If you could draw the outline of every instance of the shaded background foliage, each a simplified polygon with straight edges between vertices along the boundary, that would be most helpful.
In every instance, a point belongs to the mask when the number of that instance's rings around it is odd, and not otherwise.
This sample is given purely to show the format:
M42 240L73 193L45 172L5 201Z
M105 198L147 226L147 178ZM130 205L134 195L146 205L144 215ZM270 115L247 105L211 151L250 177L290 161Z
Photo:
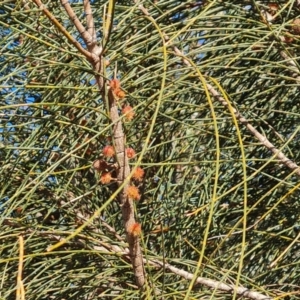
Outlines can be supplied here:
M217 90L211 78L218 81L232 103L258 130L295 162L299 162L299 78L298 53L299 35L293 21L299 17L299 8L295 1L273 1L273 6L266 1L144 1L144 5L161 31L143 13L133 1L117 1L114 12L112 33L105 52L108 78L112 78L116 70L127 96L125 101L135 108L136 116L132 122L124 123L128 145L139 153L147 141L149 145L141 163L147 174L141 187L142 199L137 205L137 215L143 229L143 245L145 257L160 259L193 273L201 252L205 255L198 275L228 283L236 283L272 296L281 295L287 299L297 299L299 295L299 178L283 165L241 125L237 129L229 111L213 98L214 117L203 85L195 68L184 64L170 45L177 46ZM98 184L99 176L92 168L92 162L100 156L103 146L109 143L112 129L107 111L94 82L93 73L89 64L31 2L25 9L21 1L1 1L0 5L1 59L0 125L1 183L1 271L0 298L14 299L19 250L18 235L23 234L25 241L25 255L23 277L27 299L108 299L120 297L138 298L130 263L122 256L96 248L103 244L126 246L105 224L109 224L118 234L123 235L123 227L118 203L105 204L115 187ZM189 282L170 272L145 266L151 283L167 298L184 299ZM103 207L101 214L72 240L53 252L46 252L47 247L66 237L87 220L99 207ZM50 1L46 6L74 37L81 40L59 1ZM232 299L226 295L195 285L190 294L191 299L209 298ZM98 37L102 37L104 1L92 1ZM70 1L79 19L85 23L82 1ZM166 58L162 52L162 32L170 37ZM269 266L287 247L291 247L274 268ZM242 241L242 219L247 217L246 241ZM155 126L149 142L145 139L153 121ZM244 184L243 161L245 161L247 182L246 191ZM243 155L238 140L238 131L242 137ZM275 18L270 22L266 21L266 12ZM219 136L219 146L216 142L215 121ZM158 118L152 118L158 104ZM204 240L205 230L209 230L208 239ZM244 209L247 194L247 215ZM213 199L213 188L218 192ZM168 60L164 72L164 59ZM241 259L244 267L239 269Z

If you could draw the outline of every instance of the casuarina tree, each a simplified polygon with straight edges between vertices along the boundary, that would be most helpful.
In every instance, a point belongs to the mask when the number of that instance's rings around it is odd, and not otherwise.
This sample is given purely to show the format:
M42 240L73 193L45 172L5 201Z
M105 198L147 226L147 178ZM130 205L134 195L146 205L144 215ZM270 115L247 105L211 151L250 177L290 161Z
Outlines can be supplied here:
M300 68L298 64L300 32L300 1L146 1L84 0L80 1L8 0L0 3L1 54L0 59L0 151L1 157L0 214L0 268L1 272L0 299L248 299L299 299L300 281L299 158L299 102Z

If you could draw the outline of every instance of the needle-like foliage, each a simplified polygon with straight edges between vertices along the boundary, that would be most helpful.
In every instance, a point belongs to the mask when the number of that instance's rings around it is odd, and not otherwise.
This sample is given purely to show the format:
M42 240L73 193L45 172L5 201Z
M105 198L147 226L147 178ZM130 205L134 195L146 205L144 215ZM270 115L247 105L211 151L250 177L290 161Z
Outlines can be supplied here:
M134 1L46 1L40 6L36 5L39 1L7 1L0 1L0 277L0 299L72 299L237 299L241 297L256 299L300 299L300 292L300 179L300 113L299 102L300 70L299 62L300 22L300 2L291 0L259 1L189 1ZM115 123L121 119L126 138L126 148L133 148L136 154L129 160L134 184L138 188L140 199L134 202L136 225L133 232L140 237L145 275L144 287L138 290L128 248L120 205L114 194L118 189L114 159L103 156L103 147L115 144ZM101 57L104 68L102 75L92 67L94 57L87 58L88 47L74 24L78 19L86 28L89 18L83 7L87 2L91 5L97 43L102 50ZM119 120L114 120L109 109L108 82L118 77L124 94L118 101ZM66 10L67 2L77 16L71 19ZM97 78L103 80L107 90L98 90ZM105 175L95 166L105 161ZM130 117L121 113L130 104ZM55 19L46 15L44 7Z

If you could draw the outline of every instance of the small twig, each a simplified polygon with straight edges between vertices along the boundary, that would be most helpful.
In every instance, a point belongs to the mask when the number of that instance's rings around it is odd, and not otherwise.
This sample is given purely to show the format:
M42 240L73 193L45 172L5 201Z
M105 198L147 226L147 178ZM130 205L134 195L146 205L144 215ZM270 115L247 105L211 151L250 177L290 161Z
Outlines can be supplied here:
M97 74L95 75L96 81L100 91L102 91L104 82L102 77L103 75L102 51L102 47L97 45L96 36L96 30L94 27L94 21L89 1L84 1L84 6L88 14L87 17L87 23L88 28L93 27L94 32L92 34L84 28L84 27L77 17L72 8L67 0L61 0L61 3L64 7L68 15L77 29L77 30L83 39L88 49L89 56L87 56L94 70Z
M128 198L125 192L128 185L127 183L123 188L119 195L119 199L122 212L123 221L126 233L126 238L129 245L129 249L131 260L133 267L137 285L141 288L145 283L145 271L143 261L142 253L138 236L131 235L130 229L135 222L134 207L133 200ZM119 167L117 171L117 182L120 187L124 182L130 175L130 168L127 155L126 156L125 141L125 136L121 119L119 115L118 106L115 98L111 89L108 93L109 101L109 106L110 116L112 121L114 125L113 130L113 134L116 152L117 160Z
M87 28L88 33L89 33L92 38L93 41L92 42L94 45L96 42L96 32L93 15L92 16L92 11L91 7L90 2L89 0L84 0L84 8L86 16Z
M285 156L283 152L278 149L264 136L257 131L241 113L237 110L233 108L233 111L236 117L260 142L264 146L268 149L286 166L295 172L300 177L300 167L286 156ZM223 106L228 107L228 103L226 101L213 86L208 83L206 83L207 88L209 91ZM183 53L175 46L170 44L172 46L173 50L177 55L181 57L184 64L191 67L190 63L185 57ZM138 5L138 6L144 14L148 16L149 14L146 8L144 8L142 4ZM169 37L165 34L165 40L169 42ZM294 63L291 59L290 64ZM134 0L136 4L139 1Z
M117 239L120 241L123 241L123 239L116 231L116 230L107 223L101 218L101 224L108 229L110 233L112 233L115 237Z
M16 300L25 300L25 292L24 285L22 279L23 268L24 252L24 240L22 236L19 236L19 262L17 280L17 287L16 296Z
M25 10L30 10L29 4L28 4L27 0L22 0L23 8L24 6Z
M88 58L95 72L95 78L100 92L102 93L103 99L106 99L106 90L104 87L104 69L102 53L103 48L97 45L94 39L95 35L94 21L93 18L90 5L88 1L84 1L84 7L87 14L87 20L88 32L84 27L76 16L68 1L61 0L61 3L83 39L88 49L88 51L82 48L81 46L69 33L44 6L40 0L34 0L37 5L52 22L78 49L82 53ZM130 229L135 222L134 209L133 201L126 196L125 191L127 185L125 185L119 195L123 219L124 225L129 246L130 255L138 287L143 287L145 280L145 274L141 249L138 236L134 236L130 231ZM127 156L125 150L125 136L120 116L119 115L118 108L111 90L108 94L109 100L109 108L111 120L114 125L113 135L116 151L117 161L119 165L117 180L119 186L121 186L130 174L130 169ZM107 19L108 29L111 27L111 20L114 2L110 0L109 15ZM93 27L94 32L92 34L90 28Z
M202 277L197 277L196 281L194 281L198 284L204 285L212 289L220 291L232 293L235 291L238 296L240 296L252 299L259 300L268 300L272 299L271 297L267 296L255 291L252 291L246 288L240 287L236 287L236 285L232 284L226 284L222 282ZM174 267L171 265L167 263L161 262L157 260L149 260L148 262L151 264L155 264L165 268L173 273L182 277L188 280L192 280L194 276L194 274L188 272L178 268Z
M298 233L297 237L293 240L291 244L279 255L279 257L270 264L270 268L274 267L278 262L288 251L298 240L300 237L300 233Z
M292 77L296 79L299 84L300 80L299 70L296 63L295 62L295 58L288 56L288 54L283 51L280 51L280 55L285 59L287 63L290 67L293 72Z
M78 32L81 36L88 48L89 50L91 46L92 47L94 42L93 39L92 35L87 31L78 18L70 5L68 0L61 0L61 3L64 7L69 17L75 26ZM92 16L89 17L92 18Z
M276 148L268 139L268 138L259 133L248 121L242 114L235 109L233 107L233 111L237 119L261 142L261 144L271 151L272 153L276 155L276 158L280 160L282 164L286 165L289 168L294 171L295 169L295 175L296 173L299 177L300 175L300 169L298 165L285 156L283 152ZM225 100L211 85L207 83L207 87L210 92L223 106L228 107L228 104Z
M33 0L35 4L39 7L48 18L63 35L67 38L69 42L75 46L79 52L89 59L95 59L95 57L88 51L83 48L79 42L75 40L72 36L61 24L42 3L40 0Z
M283 50L280 50L279 52L282 58L283 57L286 61L286 63L290 66L290 70L294 72L293 74L292 72L292 77L296 79L298 83L300 82L299 67L299 63L298 65L297 61L287 49ZM277 36L272 29L271 24L272 26L272 21L277 17L278 17L277 13L273 16L268 13L267 11L263 10L259 10L258 6L256 7L260 14L262 19L263 19L272 35L275 42L278 43L279 41L284 42L286 37L282 36ZM280 44L278 48L279 49L284 48Z
M203 285L215 290L225 292L232 293L235 289L237 295L243 297L255 300L270 300L274 298L263 294L243 287L237 287L233 284L227 284L223 282L202 277L197 277L195 283ZM179 268L175 267L168 263L154 259L143 259L143 263L146 264L146 263L157 268L163 268L187 280L192 280L194 274L190 273ZM121 248L120 246L107 243L108 242L99 241L100 246L93 246L92 249L99 251L108 252L111 254L115 253L118 255L122 255L131 261L131 256L128 248ZM35 234L43 236L48 236L58 241L62 240L63 238L50 232L39 232L34 230ZM86 245L86 243L83 239L75 242L78 243L79 241L82 245ZM28 229L26 234L32 234L33 230ZM22 270L19 263L19 270L23 271ZM21 246L20 248L20 259L21 257ZM23 262L23 254L22 259L19 260ZM111 230L115 231L112 227ZM121 237L121 243L123 240ZM93 229L96 230L96 228Z
M111 0L109 1L108 10L106 10L106 4L104 7L104 17L106 13L106 15L105 24L104 22L103 31L103 45L102 43L104 50L106 47L106 46L108 43L112 29L113 24L112 23L114 10L115 0Z

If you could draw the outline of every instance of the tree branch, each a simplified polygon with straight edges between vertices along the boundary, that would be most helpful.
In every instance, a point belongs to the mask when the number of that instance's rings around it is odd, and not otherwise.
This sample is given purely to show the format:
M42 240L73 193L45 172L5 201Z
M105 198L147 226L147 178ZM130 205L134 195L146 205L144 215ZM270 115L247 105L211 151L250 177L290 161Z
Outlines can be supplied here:
M133 267L137 285L141 288L145 282L145 273L142 255L142 253L138 236L134 236L131 232L132 225L136 223L134 212L134 207L133 200L128 198L125 192L128 185L127 183L123 188L119 195L119 199L122 212L123 221L126 233L126 238L129 245L129 249L131 260ZM116 152L117 160L119 167L117 171L117 180L118 186L121 186L124 182L130 175L130 169L125 147L126 143L125 140L125 136L120 116L119 117L118 107L114 96L112 91L110 90L108 94L109 99L110 111L110 116L112 121L114 125L113 130L113 134Z
M81 36L90 51L90 47L94 46L93 45L93 38L91 34L87 31L78 18L70 5L68 0L61 0L61 3L64 7L71 21L72 21L76 28L78 32Z
M243 287L237 287L233 284L227 284L223 282L202 277L197 277L196 283L218 291L232 293L235 291L238 296L247 298L255 300L270 300L274 298L263 294ZM157 268L169 270L170 272L188 280L192 280L195 275L179 268L175 267L168 263L163 262L156 259L142 259L143 263L146 264L146 263ZM107 242L99 241L100 246L93 246L93 249L98 251L109 252L110 254L123 255L127 260L131 260L130 250L126 248L122 248L117 245L112 245ZM40 232L36 230L27 229L23 236L31 235L33 234L43 236L48 236L52 239L60 242L63 238L61 236L57 235L52 232ZM20 224L12 222L7 221L9 222L4 221L4 225L15 227L20 227ZM81 238L75 242L77 246L79 242L81 246L86 247L86 242ZM109 226L113 234L115 229Z
M295 172L300 177L300 167L286 156L285 156L283 152L275 147L268 139L268 138L259 133L249 122L239 111L234 108L233 107L233 111L236 117L240 122L242 124L259 140L261 144L271 151L281 162L283 164ZM228 103L226 101L213 86L208 83L206 83L207 88L209 91L223 106L228 107ZM186 59L184 59L184 55L175 45L170 45L175 53L182 58L183 63L191 68L190 62ZM144 14L148 16L149 14L146 8L145 9L141 3L138 7ZM167 35L164 35L167 42L169 39ZM138 3L138 0L133 0L137 3ZM291 63L293 61L288 61Z
M89 0L84 0L84 8L86 16L87 28L88 33L89 33L92 38L92 43L95 44L96 44L96 39L97 41L96 34L96 30L94 22L94 20L91 7L90 2Z
M87 24L89 33L84 27L78 19L68 1L61 0L61 3L83 39L88 49L88 51L82 48L80 44L76 41L44 6L40 0L34 0L38 6L52 22L77 48L81 52L88 58L95 72L96 72L95 77L99 90L102 94L104 104L106 97L106 90L104 87L105 82L103 77L104 71L102 52L102 47L99 47L96 43L95 37L94 22L89 1L84 1L84 8L87 15ZM142 256L142 253L139 241L139 237L134 235L131 231L132 225L136 223L134 213L134 209L133 200L129 199L125 192L127 185L126 184L122 189L119 196L122 213L123 221L129 246L130 255L137 284L141 289L145 282L145 274ZM110 113L111 120L114 125L113 136L116 151L117 161L119 165L119 169L117 171L117 182L120 187L123 184L130 174L130 169L125 149L125 136L120 116L119 117L118 107L112 91L108 92L109 105L108 109ZM113 10L111 6L109 11Z
M43 12L58 30L66 37L68 41L76 47L79 52L89 59L94 59L94 56L88 51L83 48L79 42L74 39L74 38L49 11L42 3L40 0L33 0L35 4L39 7L39 9L43 11Z

